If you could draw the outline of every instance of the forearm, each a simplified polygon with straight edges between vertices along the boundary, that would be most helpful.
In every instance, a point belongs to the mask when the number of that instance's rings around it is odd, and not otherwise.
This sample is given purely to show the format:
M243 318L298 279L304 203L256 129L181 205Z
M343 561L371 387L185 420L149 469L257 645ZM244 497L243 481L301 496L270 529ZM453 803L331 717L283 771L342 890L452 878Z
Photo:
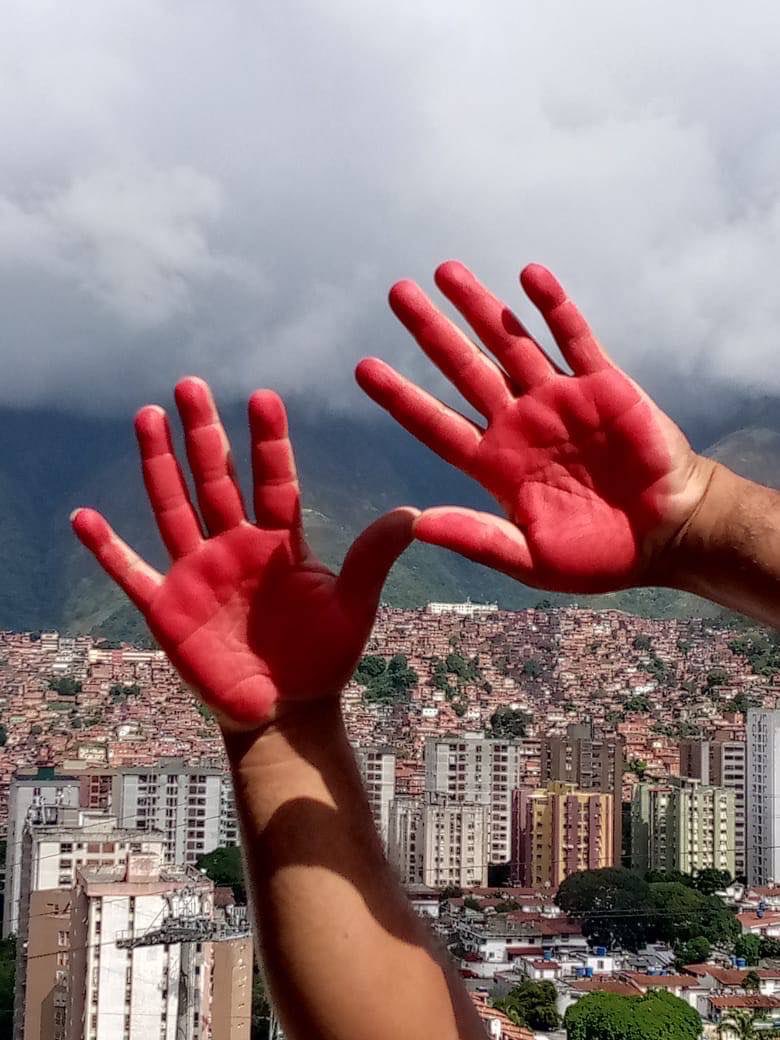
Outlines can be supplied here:
M291 1040L392 1040L484 1037L484 1030L457 975L447 965L424 924L417 918L386 862L336 701L311 703L253 738L226 736L231 763L263 961L271 992Z
M705 597L776 627L780 627L780 493L742 478L717 463L713 467L709 484L699 506L670 548L667 584Z

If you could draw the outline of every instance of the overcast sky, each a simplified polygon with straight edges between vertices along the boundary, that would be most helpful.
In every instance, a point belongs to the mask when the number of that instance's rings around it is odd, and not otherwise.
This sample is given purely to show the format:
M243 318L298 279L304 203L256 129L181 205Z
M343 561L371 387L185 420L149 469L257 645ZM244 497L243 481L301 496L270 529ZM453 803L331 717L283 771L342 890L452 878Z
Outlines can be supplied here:
M362 353L380 353L437 386L385 306L387 287L406 274L429 284L437 261L459 256L527 315L515 277L527 260L545 261L565 280L616 358L670 401L689 391L698 407L700 378L780 393L777 333L780 317L780 6L776 0L694 3L609 0L525 2L314 0L267 3L232 0L78 0L5 0L0 47L3 87L0 97L0 402L53 403L88 409L123 407L166 395L172 380L188 371L203 373L229 396L243 397L258 384L300 390L338 407L355 407L352 366Z

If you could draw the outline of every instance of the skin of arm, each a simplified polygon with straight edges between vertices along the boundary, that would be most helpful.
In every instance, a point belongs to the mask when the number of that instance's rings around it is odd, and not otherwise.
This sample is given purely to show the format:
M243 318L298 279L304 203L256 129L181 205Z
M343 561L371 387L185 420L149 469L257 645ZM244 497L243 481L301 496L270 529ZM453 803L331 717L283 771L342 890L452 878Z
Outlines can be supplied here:
M248 520L225 435L208 385L190 377L180 382L175 392L200 513L194 507L174 451L166 414L156 405L140 410L135 423L146 487L160 532L173 561L164 576L140 559L93 509L78 509L71 518L75 533L146 617L150 629L182 677L212 709L220 722L233 777L258 938L269 988L291 1039L371 1040L483 1038L484 1029L461 982L410 905L384 857L341 715L338 695L355 668L371 628L387 572L412 539L416 510L401 507L378 519L353 543L337 576L317 560L305 544L298 484L282 401L270 391L257 391L249 401L255 522Z
M694 452L682 432L627 375L613 363L566 292L549 270L533 263L521 272L521 285L541 313L571 372L566 372L549 357L512 312L457 261L447 261L436 270L435 283L471 327L486 350L478 348L411 280L397 283L390 292L390 306L427 355L485 421L476 422L455 411L376 358L363 359L356 372L359 385L413 435L487 488L505 512L506 518L451 506L426 510L414 525L416 538L455 551L539 588L572 593L599 593L643 585L667 586L693 592L777 626L780 620L780 494L745 480Z

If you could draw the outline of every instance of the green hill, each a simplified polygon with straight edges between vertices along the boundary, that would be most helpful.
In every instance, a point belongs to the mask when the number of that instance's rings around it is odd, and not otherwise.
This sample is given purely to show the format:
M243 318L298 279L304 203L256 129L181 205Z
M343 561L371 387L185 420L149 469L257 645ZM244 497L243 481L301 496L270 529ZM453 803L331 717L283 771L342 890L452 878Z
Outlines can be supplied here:
M0 628L97 631L113 638L139 638L146 633L141 619L71 536L68 514L77 505L91 504L105 512L123 536L157 566L165 566L165 557L152 522L140 476L129 416L102 419L0 409L0 574ZM353 537L384 510L403 503L421 506L448 503L491 509L492 505L482 490L426 450L381 415L370 421L311 411L292 403L291 423L302 481L306 526L312 546L329 564L337 566ZM548 597L447 552L416 545L398 562L386 589L386 601L399 606L419 605L431 599L497 601L508 608L523 608L545 597L564 603L564 597ZM766 426L738 429L711 446L710 454L747 476L780 487L780 433ZM694 597L652 588L579 601L584 605L613 606L650 616L710 615L718 610ZM247 477L248 443L243 409L233 408L224 414L240 472Z

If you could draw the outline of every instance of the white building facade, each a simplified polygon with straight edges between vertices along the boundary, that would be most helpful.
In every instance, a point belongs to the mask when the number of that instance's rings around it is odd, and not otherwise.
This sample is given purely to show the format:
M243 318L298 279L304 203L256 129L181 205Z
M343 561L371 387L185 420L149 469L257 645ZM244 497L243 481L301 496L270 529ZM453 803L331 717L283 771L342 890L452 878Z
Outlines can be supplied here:
M746 733L747 754L746 773L746 842L747 876L749 885L766 885L780 880L780 710L752 709L748 711Z

